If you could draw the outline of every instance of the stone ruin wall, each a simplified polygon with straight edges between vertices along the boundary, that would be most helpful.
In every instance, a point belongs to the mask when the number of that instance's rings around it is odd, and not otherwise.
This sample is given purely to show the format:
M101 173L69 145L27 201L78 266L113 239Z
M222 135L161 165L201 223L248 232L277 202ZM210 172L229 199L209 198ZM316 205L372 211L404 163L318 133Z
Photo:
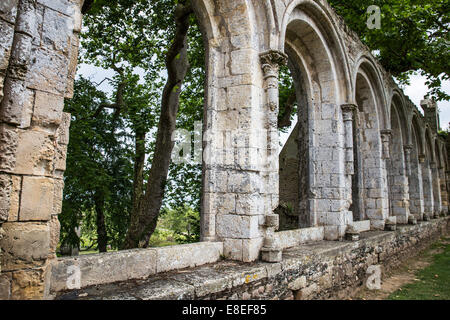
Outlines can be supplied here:
M73 81L75 76L78 54L78 34L81 28L80 1L28 0L13 0L0 2L0 168L0 216L3 232L1 260L0 296L3 300L11 297L22 299L44 298L48 279L49 261L56 258L56 247L59 240L59 228L58 215L61 211L63 184L70 119L70 115L63 113L64 98L71 98L73 94Z
M308 109L307 128L301 131L302 135L308 132L308 171L311 195L300 201L308 213L305 226L322 226L325 240L337 240L343 237L352 223L351 200L351 179L354 174L366 175L375 172L379 177L367 198L367 213L372 229L383 230L386 224L408 223L409 202L418 207L418 219L427 218L426 208L448 210L447 150L433 123L433 105L427 102L425 119L356 37L324 0L229 1L194 0L195 12L201 19L208 50L207 62L208 80L206 94L204 130L211 130L205 150L212 156L204 160L204 190L202 208L202 241L223 243L223 256L229 259L250 262L258 259L262 250L264 261L281 260L281 251L274 247L274 233L278 225L278 217L272 213L279 203L278 134L276 124L278 109L278 67L289 60L297 69ZM0 2L0 235L1 258L0 299L41 299L49 296L52 263L56 261L55 251L59 238L58 216L61 207L70 115L63 113L64 99L72 96L77 62L83 0L8 0ZM440 194L417 192L418 197L410 201L406 187L399 189L398 220L390 219L388 210L387 162L391 132L390 107L394 96L400 101L406 138L405 150L413 144L413 131L417 132L416 153L421 162L405 164L407 174L416 167L422 183L422 171L427 174L428 182L440 185ZM380 154L369 161L374 164L365 172L353 172L353 146L350 142L352 114L357 106L356 80L360 66L376 93L376 112L367 111L368 120L378 122L378 129L368 133L378 146ZM320 35L303 33L305 24ZM236 129L240 134L231 139L226 134ZM398 179L413 179L403 172ZM433 141L431 148L426 147L428 139ZM437 144L441 157L435 157ZM322 63L321 57L327 57L331 60ZM323 55L326 50L332 57Z

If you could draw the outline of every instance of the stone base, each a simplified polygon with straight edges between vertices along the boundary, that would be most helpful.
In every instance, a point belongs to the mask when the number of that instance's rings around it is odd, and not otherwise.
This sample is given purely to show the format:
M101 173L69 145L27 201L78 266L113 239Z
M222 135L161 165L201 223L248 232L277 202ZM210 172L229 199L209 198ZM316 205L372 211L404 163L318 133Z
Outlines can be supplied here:
M282 250L269 248L262 248L261 251L261 257L262 261L272 263L280 262L282 259Z
M408 224L415 225L417 224L417 219L414 215L410 215L408 219Z
M346 233L346 240L353 241L359 241L360 237L360 234L358 233Z

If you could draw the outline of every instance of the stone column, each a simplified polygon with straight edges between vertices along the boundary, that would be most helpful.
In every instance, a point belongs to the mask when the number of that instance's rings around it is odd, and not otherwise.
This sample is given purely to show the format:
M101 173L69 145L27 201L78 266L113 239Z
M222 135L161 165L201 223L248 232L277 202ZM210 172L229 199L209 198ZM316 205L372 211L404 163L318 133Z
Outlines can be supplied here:
M424 207L424 211L422 216L417 220L429 220L434 210L433 205L433 198L432 177L431 170L429 161L427 159L425 154L419 155L419 160L422 171L423 196Z
M383 159L390 159L390 142L392 135L392 131L390 130L382 130L381 133L382 151L382 155Z
M447 178L446 177L445 168L443 167L439 167L440 184L441 194L441 208L442 214L446 216L448 213L448 192L446 182Z
M353 104L346 104L341 106L343 117L344 125L345 145L344 143L345 153L345 170L347 175L351 176L355 173L354 170L354 151L353 128L353 123L354 113L357 109L357 106Z
M410 182L411 172L411 153L413 146L411 145L404 145L405 164L406 168L406 173Z
M442 209L441 202L441 190L439 172L436 162L431 162L430 165L432 177L433 200L433 211L431 214L433 218L438 218L440 214Z
M59 239L59 228L58 215L61 211L63 184L70 115L63 113L64 99L72 97L72 88L75 75L78 53L78 35L81 29L81 16L79 6L70 1L45 1L19 0L6 2L15 4L13 10L4 10L5 0L0 3L1 14L0 23L8 22L0 28L2 39L9 39L12 31L13 37L3 85L3 98L0 105L0 183L0 215L7 220L3 225L4 235L0 242L0 248L4 252L1 258L0 292L1 299L42 299L47 297L51 262L56 256L56 249ZM0 65L3 61L3 42L0 46Z
M261 63L263 72L265 96L264 112L266 113L267 143L267 158L266 168L268 175L268 188L272 189L272 195L278 198L279 183L278 179L279 171L279 147L278 124L279 102L279 68L287 63L287 55L278 51L271 50L260 55ZM276 262L281 261L281 251L272 234L278 229L279 221L279 216L270 212L265 216L265 226L266 228L264 241L264 245L262 249L262 260L269 262ZM272 210L276 209L278 203L272 203Z

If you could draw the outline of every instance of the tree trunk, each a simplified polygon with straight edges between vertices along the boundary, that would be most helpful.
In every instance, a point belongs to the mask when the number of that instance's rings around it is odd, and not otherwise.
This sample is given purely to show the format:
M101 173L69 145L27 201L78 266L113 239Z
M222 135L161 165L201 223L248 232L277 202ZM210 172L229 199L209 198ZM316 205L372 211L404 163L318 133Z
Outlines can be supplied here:
M95 206L97 218L96 221L97 226L98 248L99 252L107 252L107 242L108 242L106 226L105 221L104 210L104 206L105 202L103 194L101 192L95 195Z
M133 190L132 207L131 216L139 214L139 203L141 200L144 193L144 178L145 156L146 155L145 148L145 144L146 134L144 130L136 129L135 138L135 148L134 171Z
M174 144L172 140L172 135L176 126L176 119L179 107L179 100L183 81L189 68L189 64L187 54L187 35L190 24L190 16L193 11L190 5L178 4L175 13L176 29L175 38L167 54L166 61L166 65L168 73L168 78L163 92L161 104L161 114L159 122L155 149L145 194L139 204L137 214L132 215L130 225L123 247L126 249L141 247L147 247L151 236L155 230L163 199L172 151Z

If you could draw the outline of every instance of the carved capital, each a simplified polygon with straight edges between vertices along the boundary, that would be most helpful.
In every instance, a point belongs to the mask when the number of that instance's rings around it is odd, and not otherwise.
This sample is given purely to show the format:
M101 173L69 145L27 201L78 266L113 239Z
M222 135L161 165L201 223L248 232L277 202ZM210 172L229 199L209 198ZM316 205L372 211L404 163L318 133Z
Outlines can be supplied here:
M285 53L278 51L270 50L261 54L260 53L260 58L265 78L270 77L274 77L278 79L279 74L279 67L287 64L288 57Z
M392 131L390 130L382 130L381 132L380 130L381 136L382 146L383 158L385 159L389 159L390 157L390 142L392 134Z
M342 104L341 107L344 121L352 121L353 119L354 112L357 110L357 106L354 104Z
M404 145L404 151L410 153L412 151L413 147L412 145L408 144L409 145Z
M383 142L389 142L389 141L392 136L392 131L390 130L382 130L380 131L381 137Z
M420 163L424 163L425 161L426 156L424 154L420 154L418 157Z

